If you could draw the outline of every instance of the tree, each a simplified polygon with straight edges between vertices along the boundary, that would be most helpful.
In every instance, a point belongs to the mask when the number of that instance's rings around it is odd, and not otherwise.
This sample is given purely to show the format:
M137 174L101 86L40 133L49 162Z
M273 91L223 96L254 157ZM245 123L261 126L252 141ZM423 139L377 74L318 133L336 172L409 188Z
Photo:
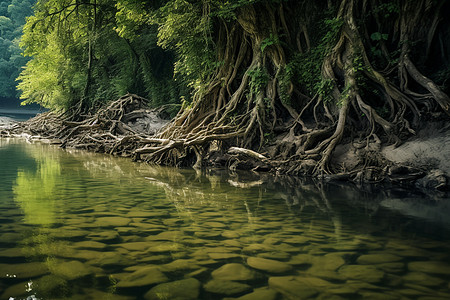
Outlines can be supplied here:
M61 57L61 63L66 63L58 78L71 75L86 88L73 87L74 80L66 80L58 85L67 84L78 96L70 96L75 102L68 103L70 107L96 98L94 91L110 92L112 81L123 90L133 84L126 79L144 69L142 83L147 85L157 83L156 74L165 69L192 90L192 98L186 98L177 116L140 154L145 154L147 160L168 164L192 163L193 158L198 164L213 149L224 152L232 145L265 152L280 169L292 174L305 173L322 174L349 171L363 177L368 165L374 166L371 171L381 171L377 164L377 151L382 143L398 143L415 132L424 121L438 116L447 120L450 108L449 87L449 21L443 15L450 7L447 0L330 0L326 1L262 0L188 0L151 1L119 0L113 5L106 0L84 3L69 1L58 10L52 0L36 6L45 14L36 13L36 18L27 23L25 44L28 51L40 50L34 53L36 61L50 41L35 40L38 28L50 29ZM356 165L344 166L329 165L334 151L341 142L358 145L361 160ZM88 6L79 12L89 25L81 28L69 20L75 16L67 7ZM25 82L37 78L30 72L46 69L31 60L21 79ZM61 22L66 22L64 32L75 32L77 37L60 34L56 30ZM171 58L156 69L154 59L160 57ZM125 60L122 53L128 44L131 60ZM73 63L77 53L84 53L79 66ZM37 87L23 85L23 90L33 94ZM57 13L66 16L56 23L51 17ZM118 72L106 71L110 59ZM106 5L109 9L95 10L97 5ZM165 81L170 87L173 83L168 75ZM56 50L42 55L56 55Z
M199 160L207 153L212 141L220 141L223 148L234 145L255 149L269 149L271 158L276 159L290 173L305 172L303 161L316 161L314 169L305 171L319 174L344 171L339 168L330 169L329 164L334 148L346 138L355 137L359 141L375 147L382 142L398 142L418 128L420 116L437 111L449 113L448 81L449 75L447 22L441 13L450 7L448 1L375 1L347 0L322 2L314 1L194 1L172 0L158 10L149 21L159 23L159 44L177 52L176 71L188 77L194 93L192 104L181 111L159 138L180 141L152 149L148 159L162 163L176 163L177 159L190 156L185 153L196 153ZM271 138L282 131L286 132L272 148L264 147L273 142ZM370 161L363 161L359 168ZM438 79L433 73L441 74Z
M15 81L21 69L27 61L21 54L19 43L22 32L22 28L25 23L26 17L32 14L32 6L35 1L25 0L14 0L10 1L5 1L0 4L0 97L5 98L17 98L16 83Z
M22 43L25 55L32 58L19 77L19 88L23 93L21 97L27 103L36 102L46 107L74 111L86 111L99 104L129 92L153 96L154 103L175 102L180 93L178 87L169 80L172 76L172 56L156 46L156 27L140 28L135 26L133 33L125 37L119 35L116 19L120 17L116 5L116 1L108 0L75 1L69 0L38 1L35 8L35 15L29 18L25 27Z

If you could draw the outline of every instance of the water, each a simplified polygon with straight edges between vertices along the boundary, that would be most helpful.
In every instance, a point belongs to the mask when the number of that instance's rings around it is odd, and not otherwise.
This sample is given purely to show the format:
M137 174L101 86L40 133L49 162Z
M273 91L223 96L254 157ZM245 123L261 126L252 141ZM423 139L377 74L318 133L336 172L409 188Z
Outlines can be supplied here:
M161 299L232 299L242 297L250 299L450 299L450 230L448 198L429 199L418 192L386 187L369 189L363 192L346 185L329 185L286 178L276 180L267 175L232 174L216 171L203 174L188 170L154 167L104 155L75 151L65 151L52 146L27 143L0 138L0 299Z
M10 118L17 121L25 121L35 116L40 111L36 110L28 109L8 108L1 108L0 106L0 118L5 117Z

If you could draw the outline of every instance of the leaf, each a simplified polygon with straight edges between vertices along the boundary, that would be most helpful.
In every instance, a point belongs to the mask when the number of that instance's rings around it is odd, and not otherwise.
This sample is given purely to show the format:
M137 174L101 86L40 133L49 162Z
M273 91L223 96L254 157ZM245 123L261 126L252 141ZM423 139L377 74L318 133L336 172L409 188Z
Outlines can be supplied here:
M382 38L382 34L379 32L375 32L371 34L370 38L374 41L380 41Z

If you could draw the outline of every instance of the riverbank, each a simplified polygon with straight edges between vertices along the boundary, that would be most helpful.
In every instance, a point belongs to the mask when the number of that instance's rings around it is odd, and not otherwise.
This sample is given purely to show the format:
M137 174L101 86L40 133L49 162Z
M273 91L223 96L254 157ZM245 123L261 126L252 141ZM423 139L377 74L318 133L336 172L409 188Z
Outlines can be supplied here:
M293 161L276 159L277 155L273 151L280 148L280 144L285 143L286 133L281 134L259 152L250 149L234 147L230 141L229 147L224 147L222 137L219 132L204 139L178 139L155 137L170 121L164 118L162 109L151 110L147 108L148 100L130 93L110 103L93 114L77 121L70 117L52 112L43 113L30 120L12 125L0 127L0 136L20 136L32 141L38 141L60 145L64 148L74 148L126 157L138 161L177 166L194 166L194 168L226 168L231 171L240 170L251 170L257 172L269 172L281 175L312 176L319 162L313 160ZM450 162L450 128L444 120L439 123L431 122L418 131L416 135L397 147L382 143L378 140L357 143L353 140L338 145L331 158L330 164L349 171L335 173L323 173L315 176L327 181L349 181L357 184L385 182L418 187L423 189L445 191L449 190ZM183 157L183 160L170 160L171 157ZM208 147L203 146L209 141Z

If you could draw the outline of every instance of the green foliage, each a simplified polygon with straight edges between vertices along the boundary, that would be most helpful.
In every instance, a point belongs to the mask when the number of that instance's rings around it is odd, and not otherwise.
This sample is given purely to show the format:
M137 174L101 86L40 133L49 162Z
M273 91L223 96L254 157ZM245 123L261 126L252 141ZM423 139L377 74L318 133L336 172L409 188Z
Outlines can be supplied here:
M220 0L215 0L210 3L214 6L214 10L211 15L225 20L228 21L232 21L236 20L236 13L238 9L244 6L253 4L258 2L262 0L224 0L226 1Z
M0 97L16 98L17 94L15 78L17 77L21 69L26 63L28 59L22 56L19 43L22 32L22 28L25 22L25 18L32 13L32 6L35 1L33 0L8 0L0 3Z
M269 78L269 74L268 74L266 69L262 68L254 68L256 69L249 70L248 73L250 79L249 82L250 94L252 95L256 95L267 85Z
M264 52L265 48L272 45L278 44L280 43L279 38L277 35L273 35L272 33L268 36L270 37L265 38L261 43L261 52Z
M320 28L315 47L314 45L308 53L298 53L293 56L287 65L285 74L285 78L283 81L287 82L289 78L296 79L296 83L305 90L305 92L311 96L318 94L322 97L324 101L331 101L332 97L331 93L334 86L334 81L327 79L322 79L321 70L322 63L324 59L330 52L335 43L344 21L340 19L334 18L326 18L321 20L319 24Z
M19 88L23 92L22 97L25 103L37 102L47 107L57 109L69 109L77 106L81 101L86 109L97 103L101 103L118 97L129 92L138 94L150 98L152 105L158 105L170 103L177 103L181 93L187 93L173 79L173 55L157 46L157 26L147 24L151 11L145 9L157 7L156 1L114 0L98 0L94 3L71 0L49 0L38 2L35 8L35 16L28 18L22 41L25 55L33 57L19 77Z
M400 11L399 2L395 1L389 1L386 3L382 3L375 7L375 8L372 13L375 13L381 16L381 17L388 18L392 16L396 16L398 15Z
M278 82L280 93L280 99L284 104L291 105L291 101L289 93L289 89L291 84L291 81L294 75L294 72L292 68L292 65L288 65L280 71L280 73L278 76Z

